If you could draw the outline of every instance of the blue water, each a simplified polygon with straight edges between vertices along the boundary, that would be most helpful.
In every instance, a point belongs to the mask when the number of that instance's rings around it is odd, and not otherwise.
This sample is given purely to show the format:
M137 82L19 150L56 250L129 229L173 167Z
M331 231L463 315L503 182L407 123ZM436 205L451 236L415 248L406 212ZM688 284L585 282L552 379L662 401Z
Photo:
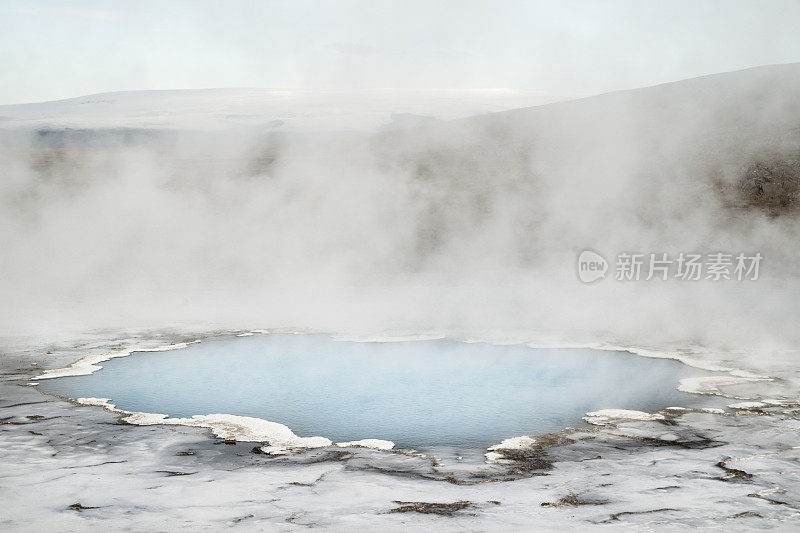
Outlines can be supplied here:
M701 398L675 390L680 378L704 374L675 361L645 358L626 353L581 349L534 349L523 345L503 346L442 340L375 343L337 341L322 335L261 335L210 339L181 350L161 352L141 352L102 363L103 369L91 375L43 380L40 386L44 391L70 397L107 397L120 409L167 414L174 417L219 413L258 417L286 425L300 436L322 436L338 441L378 438L390 440L402 447L449 445L487 446L509 437L557 431L567 426L577 426L586 412L607 407L651 411L674 405L699 405Z

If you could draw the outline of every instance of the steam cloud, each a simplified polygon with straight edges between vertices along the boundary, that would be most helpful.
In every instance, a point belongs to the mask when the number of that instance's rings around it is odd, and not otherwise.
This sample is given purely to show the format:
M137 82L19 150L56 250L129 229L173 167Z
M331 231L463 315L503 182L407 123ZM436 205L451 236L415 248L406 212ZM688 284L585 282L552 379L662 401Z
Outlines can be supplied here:
M207 132L136 128L31 128L9 119L0 131L2 261L0 265L4 333L14 334L111 327L290 327L350 331L551 332L564 337L618 339L645 344L701 342L713 346L782 346L796 341L798 220L792 212L777 215L729 201L744 167L758 159L797 161L800 155L800 63L754 69L590 98L451 121L422 121L416 126L369 134L266 133L254 128ZM610 258L619 252L758 251L765 257L760 281L748 283L619 282L609 279L587 286L577 280L574 269L576 254L590 246ZM2 106L0 115L13 116L15 106Z

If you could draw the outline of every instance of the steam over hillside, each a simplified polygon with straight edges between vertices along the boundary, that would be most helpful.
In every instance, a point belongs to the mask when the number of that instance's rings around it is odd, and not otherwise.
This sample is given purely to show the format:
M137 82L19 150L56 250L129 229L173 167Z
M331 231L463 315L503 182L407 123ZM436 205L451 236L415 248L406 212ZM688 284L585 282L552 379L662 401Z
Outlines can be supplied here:
M800 152L800 63L759 68L583 99L447 121L428 120L422 114L396 115L393 129L377 133L308 125L287 130L262 109L241 110L236 120L188 122L170 128L126 115L118 124L83 121L77 110L50 120L52 103L0 107L1 193L3 325L7 331L55 332L63 328L197 324L231 327L300 327L333 330L440 330L487 329L557 331L583 336L623 337L638 342L661 340L703 341L712 344L782 343L793 340L798 271L794 250L800 236L794 208ZM610 261L620 252L759 252L765 256L761 280L745 283L657 281L624 283L609 279L587 287L575 278L575 257L586 246L603 252Z

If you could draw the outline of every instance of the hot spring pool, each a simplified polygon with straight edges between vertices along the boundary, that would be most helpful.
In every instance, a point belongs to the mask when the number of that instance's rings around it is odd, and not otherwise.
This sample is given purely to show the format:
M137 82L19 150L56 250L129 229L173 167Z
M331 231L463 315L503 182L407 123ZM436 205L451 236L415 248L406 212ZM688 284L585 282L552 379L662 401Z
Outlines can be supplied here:
M342 342L323 335L274 334L210 339L184 349L161 352L138 352L102 363L103 368L91 375L56 378L40 382L42 391L72 398L91 397L109 398L119 409L187 417L198 414L223 413L261 418L286 425L299 436L326 436L335 442L374 438L390 440L400 447L459 445L486 447L510 437L557 431L565 427L581 425L585 412L607 408L653 411L670 406L699 406L703 398L675 390L681 378L707 374L672 360L645 358L627 353L584 349L541 349L518 345L503 346L442 340L391 342Z

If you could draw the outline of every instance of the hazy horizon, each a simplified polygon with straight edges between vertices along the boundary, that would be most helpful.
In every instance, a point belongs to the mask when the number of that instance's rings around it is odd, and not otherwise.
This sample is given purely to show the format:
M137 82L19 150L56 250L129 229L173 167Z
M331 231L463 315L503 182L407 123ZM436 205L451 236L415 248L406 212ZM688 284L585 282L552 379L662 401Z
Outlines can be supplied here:
M793 21L800 19L800 3L786 0L759 3L732 1L649 3L621 0L601 4L579 0L564 2L508 2L492 6L478 2L459 3L457 11L445 2L251 2L193 2L114 4L92 1L61 3L41 0L32 2L9 1L0 6L0 16L7 28L0 36L0 60L9 74L0 87L0 104L34 103L118 91L256 87L328 90L483 90L532 91L558 98L574 98L759 66L800 61L800 48Z
M543 102L534 105L545 105L552 103L593 97L611 93L650 88L677 82L763 68L785 66L800 64L800 60L787 62L756 65L728 71L710 72L689 77L663 81L648 85L623 87L597 93L564 95L554 95L534 90L493 87L456 89L444 88L435 89L380 87L348 88L328 88L261 86L201 87L124 89L74 95L56 99L13 103L0 103L0 107L7 106L22 106L61 102L94 96L115 94L150 93L179 93L225 91L264 91L330 94L354 94L390 92L427 95L438 94L485 94L527 96L536 96L542 98Z

